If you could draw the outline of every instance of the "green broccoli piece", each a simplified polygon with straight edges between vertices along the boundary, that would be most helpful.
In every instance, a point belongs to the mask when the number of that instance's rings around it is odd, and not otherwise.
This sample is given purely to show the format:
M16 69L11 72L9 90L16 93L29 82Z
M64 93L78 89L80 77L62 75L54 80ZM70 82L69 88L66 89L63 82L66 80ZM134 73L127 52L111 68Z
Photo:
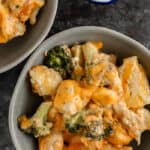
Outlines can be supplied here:
M101 126L99 121L93 121L89 123L88 123L86 127L86 131L85 136L92 139L99 140L106 138L110 135L111 135L113 130L112 131L112 127L108 124L106 126L103 130L102 133L99 133L98 131L100 127Z
M53 48L54 49L49 50L45 57L44 62L44 64L50 68L52 68L59 72L62 75L63 79L66 79L70 77L72 70L73 66L72 68L72 62L71 58L67 53L65 50L65 49L60 46L57 46Z
M24 115L23 115L18 118L18 122L21 129L25 132L31 134L33 134L36 138L47 135L50 133L50 129L52 128L52 124L51 122L47 122L47 115L50 108L52 104L51 102L43 102L39 107L34 115L30 118L28 118Z
M87 123L84 119L86 115L86 111L82 111L74 115L69 118L66 117L64 120L65 120L65 126L68 130L69 132L81 135L86 137L89 138L97 140L100 140L107 137L112 134L112 128L110 124L107 124L105 128L102 128L102 132L98 132L101 130L101 122L99 120L93 121L91 121Z
M64 116L65 124L65 126L70 132L75 133L79 133L80 131L79 132L82 123L83 123L84 120L83 120L85 113L85 111L82 111L76 114L71 117L67 118L69 117Z
M104 133L102 137L105 138L106 138L112 134L113 133L113 129L109 123L108 126L104 129Z

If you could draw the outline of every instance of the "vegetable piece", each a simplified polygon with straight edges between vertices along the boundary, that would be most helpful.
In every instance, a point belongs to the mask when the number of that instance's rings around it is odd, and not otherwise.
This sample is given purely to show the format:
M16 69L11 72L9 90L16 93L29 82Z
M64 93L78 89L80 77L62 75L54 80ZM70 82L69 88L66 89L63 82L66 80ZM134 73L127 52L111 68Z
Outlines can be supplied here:
M52 133L52 134L42 137L39 138L39 150L63 150L63 146L64 144L62 134L58 133Z
M23 115L18 118L18 122L20 127L23 131L27 133L32 134L37 138L38 137L44 136L50 134L50 130L52 126L52 123L51 122L47 122L47 115L50 108L52 104L51 102L43 102L39 107L34 115L30 118L28 118L24 115Z
M60 74L53 69L49 68L43 65L39 65L32 67L32 68L29 73L30 77L31 84L32 86L33 92L38 94L40 96L53 96L55 94L56 90L56 89L62 80L62 78Z
M85 111L80 111L82 112L77 113L70 118L67 118L66 116L65 121L65 126L69 131L73 133L77 133L81 131L78 131L80 127L84 120L83 117L84 119Z
M119 69L120 76L122 83L124 91L125 95L124 93L125 100L129 108L140 108L144 106L145 105L150 104L150 90L148 80L145 72L141 64L138 63L138 60L136 56L132 56L134 57L131 57L124 59L123 64Z
M97 59L97 57L99 54L99 50L103 47L103 43L101 42L87 42L81 45L76 45L71 48L72 55L73 69L72 78L76 80L81 80L84 76L84 67L87 65L93 64L94 62L99 60L99 56Z
M98 120L92 121L92 120L87 122L85 119L87 117L87 113L89 113L85 110L82 111L76 114L69 118L68 119L65 115L66 119L65 117L65 126L70 132L78 134L92 139L99 140L100 140L107 137L112 133L112 129L110 125L108 123L104 128L101 121L102 120Z
M46 56L45 57L44 64L49 67L54 69L60 73L62 75L63 79L69 78L71 74L72 70L72 63L71 58L67 53L64 48L60 47L62 46L59 46L55 47L47 52Z

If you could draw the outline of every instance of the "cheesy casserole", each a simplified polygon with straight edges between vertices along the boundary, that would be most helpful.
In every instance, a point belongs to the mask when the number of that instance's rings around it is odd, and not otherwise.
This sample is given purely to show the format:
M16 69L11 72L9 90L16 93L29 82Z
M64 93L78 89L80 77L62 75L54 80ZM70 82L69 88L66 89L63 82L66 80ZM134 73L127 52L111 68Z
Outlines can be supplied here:
M65 45L61 46L57 46L45 53L45 58L43 64L34 66L30 69L29 74L31 84L33 92L37 94L44 99L33 116L29 118L25 115L21 115L18 119L19 127L25 132L33 135L38 140L39 146L39 150L133 150L129 143L136 139L138 146L140 143L142 131L150 130L150 111L143 106L150 104L150 89L148 79L143 67L139 62L137 56L132 56L124 59L121 66L117 65L117 56L112 54L107 54L102 52L103 42L88 42L80 44L75 44L71 46Z
M14 38L18 36L22 36L25 33L26 29L26 23L29 19L30 24L32 24L32 25L36 23L36 18L39 11L41 7L43 7L45 3L45 0L0 0L0 43L5 43Z

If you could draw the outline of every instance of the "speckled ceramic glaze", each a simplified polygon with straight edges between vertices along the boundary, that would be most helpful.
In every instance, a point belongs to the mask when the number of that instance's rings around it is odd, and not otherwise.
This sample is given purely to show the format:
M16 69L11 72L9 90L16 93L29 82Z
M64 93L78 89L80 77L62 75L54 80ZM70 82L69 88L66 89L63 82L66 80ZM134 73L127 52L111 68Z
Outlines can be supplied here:
M24 68L20 76L14 91L10 106L9 113L9 127L12 139L14 144L16 148L16 150L38 150L37 145L38 145L36 140L30 136L25 134L18 128L17 121L17 117L23 113L31 115L35 110L35 109L40 102L41 99L36 95L32 93L30 85L29 86L28 72L33 65L42 64L44 58L43 54L45 50L48 50L57 45L64 44L64 43L68 44L72 44L75 42L92 41L90 40L98 41L102 41L104 44L104 51L108 53L115 53L121 62L122 58L134 55L138 56L138 57L140 61L144 66L146 70L149 77L150 77L150 67L149 63L150 59L150 52L142 45L136 41L124 35L112 30L101 27L95 27L91 26L93 27L79 27L70 29L57 34L48 39L39 46L34 54L32 55L27 63ZM135 147L135 150L149 150L150 148L150 135L147 131L142 138L142 142L140 147Z
M46 0L46 5L41 9L39 14L37 18L37 23L33 26L28 25L27 27L27 31L24 36L16 38L6 44L0 44L0 73L4 72L10 69L15 66L26 58L36 48L42 41L45 38L49 31L53 23L56 13L57 8L58 0Z

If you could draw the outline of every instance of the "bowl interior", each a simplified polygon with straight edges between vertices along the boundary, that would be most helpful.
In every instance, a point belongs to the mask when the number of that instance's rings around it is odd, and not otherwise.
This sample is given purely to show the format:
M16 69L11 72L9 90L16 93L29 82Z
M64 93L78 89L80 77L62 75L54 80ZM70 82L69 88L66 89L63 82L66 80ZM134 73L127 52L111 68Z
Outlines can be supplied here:
M45 37L49 30L52 25L56 12L57 4L57 0L46 0L46 4L45 5L40 11L38 16L37 17L37 22L35 25L31 26L32 25L27 25L27 31L26 31L24 36L18 37L5 44L0 44L0 73L5 71L11 68L16 65L31 53L41 42Z
M106 28L94 27L79 27L81 28L76 28L65 31L54 36L50 38L43 43L29 60L24 69L20 77L16 86L10 106L9 117L9 123L12 139L15 145L17 150L37 150L37 146L36 141L30 136L25 134L19 130L17 123L17 117L22 114L27 114L31 115L35 110L35 109L40 102L41 100L39 97L31 92L31 88L29 83L28 74L29 69L34 65L38 64L42 64L43 60L43 55L44 51L48 50L53 47L57 45L66 43L68 44L72 44L75 42L80 42L92 40L96 41L98 40L103 42L104 44L104 51L109 53L113 53L117 55L119 59L120 60L125 57L131 56L135 55L138 56L140 61L144 66L146 70L149 77L150 77L150 65L148 64L150 59L150 55L146 48L140 44L133 40L129 39L129 38L111 30L105 29ZM135 150L149 150L150 145L149 141L150 137L150 134L146 132L142 137L142 141L141 146L137 148L135 145Z

